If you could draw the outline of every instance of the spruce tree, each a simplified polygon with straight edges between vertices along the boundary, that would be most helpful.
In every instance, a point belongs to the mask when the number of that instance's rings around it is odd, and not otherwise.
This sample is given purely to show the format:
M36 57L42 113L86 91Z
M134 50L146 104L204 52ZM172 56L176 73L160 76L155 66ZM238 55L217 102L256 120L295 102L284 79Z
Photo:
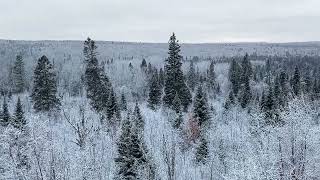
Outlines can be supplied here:
M200 140L200 143L198 147L196 149L195 159L197 164L203 164L203 165L207 163L209 156L208 142L207 141L203 135L202 136Z
M234 106L235 102L235 98L233 92L234 91L230 91L228 97L228 98L225 103L224 107L226 108L224 109L230 109L233 104Z
M301 85L300 72L298 67L295 67L293 79L292 77L292 86L293 92L295 96L299 96L301 91Z
M191 61L190 64L189 71L187 75L187 82L189 87L193 92L196 85L197 81L196 80L196 74L193 61Z
M158 79L158 74L156 70L155 70L152 76L149 89L148 107L154 110L160 105L161 101L161 92L160 85Z
M247 80L251 78L253 73L252 66L250 61L248 57L248 56L247 52L243 59L241 63L241 84L245 84Z
M38 61L38 63L34 71L34 79L33 88L31 96L33 103L33 108L38 112L47 112L53 110L53 109L58 110L60 107L60 101L57 96L57 88L56 75L53 68L52 64L51 64L46 56L42 56Z
M113 88L110 89L109 100L107 102L106 113L107 117L111 124L113 124L117 123L120 119L120 110L118 104L116 95L113 89Z
M173 34L170 38L169 43L169 53L168 51L169 56L166 60L165 69L165 77L166 75L165 81L164 94L165 92L163 99L164 105L171 108L172 106L172 102L174 98L176 92L177 92L181 101L182 105L186 111L188 107L191 102L191 94L187 86L186 86L183 74L182 69L181 70L182 62L181 64L182 57L180 54L180 46L177 41L174 32Z
M144 142L143 135L142 133L136 125L131 123L130 115L128 113L128 117L123 122L121 129L121 134L117 142L117 146L118 146L117 150L118 154L115 160L117 167L117 172L116 179L128 179L132 180L137 179L155 179L155 170L153 166L152 168L152 163L150 158L148 155L148 151L146 146ZM135 115L132 116L135 117Z
M159 81L158 79L160 87L161 91L162 91L163 86L164 88L165 80L165 76L164 72L162 68L160 68L159 73Z
M137 129L139 132L143 132L145 124L144 120L141 113L140 108L138 104L139 103L136 103L134 109L132 116L132 120L134 124L134 125Z
M193 114L195 119L198 119L200 127L203 128L207 128L210 124L210 119L209 108L207 99L206 95L203 91L202 86L199 86L196 93L194 100L193 110Z
M123 92L121 95L121 101L120 106L122 111L126 111L127 109L127 101L125 96Z
M2 116L0 120L1 120L1 126L5 127L9 125L10 123L10 118L11 120L10 115L8 108L8 105L5 97L3 101L2 112Z
M216 89L216 77L214 67L214 63L212 60L207 71L207 79L208 85L210 90L212 90Z
M13 69L14 93L22 93L24 91L25 85L25 73L23 59L21 55L18 55L16 58Z
M173 101L173 106L172 106L176 116L173 123L173 127L176 129L179 129L180 128L183 121L183 119L181 107L181 102L177 93L176 94Z
M235 94L233 95L237 97L237 96L240 89L240 85L241 69L238 63L233 59L231 62L229 72L229 79L231 83L232 92Z
M245 83L243 87L242 88L241 96L239 100L240 100L240 104L242 108L246 108L249 104L251 100L252 96L249 80L248 78L247 78L244 83Z
M13 126L18 129L23 130L26 125L26 120L24 116L24 113L20 98L19 96L18 98L15 111L14 116L12 123Z
M90 99L90 103L94 110L98 111L96 112L100 112L105 109L106 109L106 103L109 98L109 93L111 86L111 84L107 76L104 72L102 68L99 67L99 63L97 57L96 59L97 54L98 54L96 50L97 48L94 41L89 38L84 42L84 47L83 52L85 59L85 65L86 63L85 72L85 81L87 93L87 98Z

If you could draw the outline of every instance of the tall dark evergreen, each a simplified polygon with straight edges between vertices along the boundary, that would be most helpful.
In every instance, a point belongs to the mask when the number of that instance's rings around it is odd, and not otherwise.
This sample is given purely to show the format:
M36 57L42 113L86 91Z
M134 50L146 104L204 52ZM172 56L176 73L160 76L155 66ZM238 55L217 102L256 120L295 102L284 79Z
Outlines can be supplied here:
M200 144L199 145L196 149L195 159L197 164L206 164L208 160L209 156L209 150L208 143L205 137L202 136L200 140Z
M251 63L248 57L248 54L246 54L243 59L241 63L241 84L245 84L247 80L251 78L253 73L253 71Z
M197 83L196 76L196 74L194 64L192 60L190 63L189 71L187 75L187 83L189 87L193 92L194 90L194 89Z
M127 109L127 101L124 93L121 94L120 108L122 111L126 111Z
M206 95L203 91L203 90L202 86L199 86L197 90L196 94L194 98L193 113L195 119L198 119L200 127L202 128L206 128L209 127L210 123L210 115L208 103Z
M300 72L298 67L295 67L294 74L292 78L292 89L295 96L299 96L301 92L301 81Z
M179 129L180 128L183 121L182 111L181 102L177 93L176 94L173 101L173 107L172 105L174 112L175 110L175 118L173 122L173 127L177 129Z
M148 107L154 110L161 104L161 88L159 83L159 79L158 74L156 69L153 73L149 87L149 94L148 103Z
M142 133L139 129L135 124L131 122L130 116L128 113L128 117L123 121L121 129L121 134L117 142L117 150L118 154L115 160L116 165L117 169L116 179L122 180L123 179L131 180L140 179L155 179L155 168L152 163L142 135ZM135 115L132 116L135 117Z
M56 75L53 66L50 62L46 56L42 56L38 61L38 63L34 71L34 79L33 88L31 96L33 103L33 108L38 112L47 112L53 110L58 110L60 107L60 101L58 97L57 96L57 86Z
M242 96L238 99L240 100L240 104L242 108L246 108L249 104L251 100L252 96L249 80L248 78L247 81L246 79L242 88L241 95Z
M165 69L165 82L163 102L165 106L172 107L172 102L174 98L176 92L177 92L181 101L182 105L186 111L188 107L191 102L191 94L187 86L186 85L181 67L182 66L181 59L182 61L182 57L180 54L180 46L177 41L174 32L173 34L170 38L169 43L169 53L168 51L169 56L166 60Z
M10 118L11 120L10 114L8 109L8 105L5 97L3 101L2 112L0 122L1 126L4 126L5 127L9 125L10 123Z
M137 129L140 132L144 131L145 122L142 116L139 105L137 104L139 103L136 103L134 109L133 113L132 114L132 120L134 124L134 125Z
M120 121L121 116L120 113L120 109L118 104L116 95L112 87L110 90L109 98L107 102L106 113L107 117L110 122L108 123L114 124Z
M17 93L22 93L24 91L25 87L25 72L23 59L21 55L18 55L14 64L13 70L13 74L14 92Z
M279 109L278 109L276 101L274 92L272 86L269 86L269 89L268 94L265 98L265 101L262 107L262 111L263 110L267 126L268 125L274 125L272 126L280 125L282 122L279 116Z
M89 38L84 42L84 47L83 52L85 59L85 65L86 63L85 72L85 81L87 93L87 98L90 99L90 103L93 108L94 109L98 112L100 112L105 109L106 109L107 102L109 98L109 93L111 86L109 79L102 68L99 65L98 59L96 58L97 54L97 50L96 52L97 47L94 41Z
M14 116L12 121L12 125L16 128L22 130L25 128L26 124L26 120L24 114L23 108L21 102L20 97L18 97L18 98L15 111Z
M216 76L214 67L214 63L212 60L207 71L207 79L209 91L210 89L211 91L216 89Z
M165 80L165 75L163 69L164 68L160 68L159 73L159 83L161 91L162 91L163 86L164 88Z
M233 59L231 62L229 70L229 79L231 83L231 88L234 95L235 96L237 96L240 89L241 83L240 85L241 73L241 68L237 62Z
M235 98L233 92L234 91L230 91L227 99L224 106L226 110L227 109L230 109L232 106L233 105L235 104Z

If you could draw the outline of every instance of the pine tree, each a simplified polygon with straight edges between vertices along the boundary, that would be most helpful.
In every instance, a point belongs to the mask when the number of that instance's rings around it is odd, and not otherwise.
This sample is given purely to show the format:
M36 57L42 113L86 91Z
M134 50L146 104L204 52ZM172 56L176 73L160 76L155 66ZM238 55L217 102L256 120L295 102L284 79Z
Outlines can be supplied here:
M107 102L106 113L107 117L111 124L113 124L117 123L120 119L120 111L117 100L115 93L113 89L113 88L110 89L109 100Z
M200 140L200 143L198 147L196 149L195 159L197 164L206 164L209 157L209 153L208 144L207 140L203 136L203 134Z
M23 130L26 125L26 120L24 116L24 113L20 98L19 96L17 102L16 107L16 111L15 109L14 117L12 123L13 126L18 129Z
M188 107L191 102L191 94L185 83L183 73L181 68L182 64L181 62L182 58L180 54L180 46L177 41L174 32L173 34L170 38L169 43L169 53L168 51L169 56L166 60L165 71L165 77L166 75L164 91L165 93L163 99L164 105L171 108L172 106L172 102L174 98L176 92L177 92L181 101L182 105L186 111Z
M232 60L230 65L229 74L229 79L231 83L232 92L233 92L236 97L237 97L238 93L240 89L240 81L241 73L241 69L238 63L234 60Z
M294 73L294 75L292 79L292 86L293 92L295 96L299 96L301 91L301 85L300 72L298 67L296 67Z
M158 74L156 70L155 70L152 76L149 89L148 107L154 110L160 105L161 101L161 92L160 85L158 79Z
M196 74L193 62L192 60L190 63L189 71L187 75L187 82L189 87L193 92L196 85L197 81L196 80Z
M34 103L33 108L38 112L43 111L41 112L46 112L50 111L54 109L59 109L60 105L60 101L57 96L57 88L56 75L53 68L52 64L51 64L46 56L42 56L38 61L38 63L34 71L34 79L33 88L31 96L33 103Z
M127 103L126 98L123 92L121 95L121 101L120 106L122 111L126 111L127 109Z
M23 59L21 55L18 55L14 64L13 70L14 92L17 93L22 93L24 91L25 85L25 75Z
M198 120L201 128L207 128L210 124L210 117L208 104L206 95L203 91L202 86L199 86L196 93L194 100L193 111L194 118Z
M0 125L1 123L1 126L5 127L9 125L10 123L10 118L11 120L10 115L8 108L8 105L6 99L7 98L4 98L3 105L2 116L0 120L1 120Z

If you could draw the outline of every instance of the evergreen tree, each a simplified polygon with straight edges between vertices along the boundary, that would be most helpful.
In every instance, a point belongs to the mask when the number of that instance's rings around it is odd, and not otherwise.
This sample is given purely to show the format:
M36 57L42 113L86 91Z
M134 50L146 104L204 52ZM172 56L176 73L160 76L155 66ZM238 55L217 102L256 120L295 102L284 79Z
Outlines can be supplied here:
M292 86L293 92L295 96L299 96L301 91L301 85L300 72L298 67L296 67L294 73L294 75L292 79Z
M183 119L181 107L181 102L177 93L176 94L173 101L173 106L172 106L176 116L173 123L173 127L176 129L179 129L180 128L183 121Z
M240 85L241 69L238 63L233 59L231 62L229 72L229 79L231 83L231 85L232 91L235 96L237 96L240 89Z
M98 53L97 52L97 46L95 45L95 41L94 41L89 38L84 42L84 47L83 52L85 59L85 65L86 63L85 72L85 81L87 93L87 98L90 99L90 103L94 110L98 111L96 112L101 112L107 108L107 104L109 97L110 90L112 85L107 75L105 74L104 69L99 66L99 63L97 58L96 57Z
M193 111L194 118L198 120L199 122L200 127L203 128L208 127L210 124L210 117L208 104L206 95L203 91L202 86L199 86L196 93L194 100Z
M9 125L10 121L10 114L8 109L8 105L6 99L7 98L4 98L3 105L2 116L0 120L1 120L0 125L1 123L1 126L5 127Z
M133 120L134 125L137 129L139 132L143 132L145 124L144 120L141 114L140 108L138 104L139 103L136 103L134 109L132 117L132 122Z
M31 96L33 103L34 103L33 108L38 112L42 111L43 112L47 112L54 109L59 109L60 105L60 101L57 96L57 88L56 75L53 68L52 64L51 64L46 56L42 56L38 61L38 63L34 71L34 79L33 88Z
M193 62L192 60L190 63L189 71L187 77L187 82L189 87L193 92L196 85L197 81L196 80L196 74Z
M140 66L142 70L144 70L145 71L147 67L147 63L145 59L143 57L143 59Z
M275 95L273 90L271 86L269 86L269 91L267 96L265 100L264 106L263 107L266 123L267 125L271 125L275 126L276 125L280 125L282 123L279 116L279 111L276 105Z
M275 103L275 107L278 108L279 108L282 103L282 94L281 96L282 92L281 94L280 83L279 78L280 77L276 76L274 82L274 88L273 88Z
M195 157L197 165L198 164L206 164L209 157L209 154L208 143L204 136L202 134L202 137L201 137L199 146L196 148L196 152Z
M241 63L241 84L243 84L247 83L246 81L252 77L253 72L251 63L248 57L248 55L247 53L244 57L242 62Z
M120 119L121 118L120 115L120 111L117 100L115 93L113 90L113 88L111 88L110 91L109 100L107 102L106 114L109 121L112 121L109 123L117 123ZM114 122L115 121L117 122Z
M126 179L130 180L141 179L155 179L155 170L152 166L150 157L148 155L148 151L145 144L141 131L136 126L131 123L130 119L130 115L128 115L127 119L123 121L121 129L121 134L117 142L117 146L118 146L117 150L118 154L115 160L117 167L117 174L116 179Z
M162 68L160 68L159 73L159 83L161 91L162 91L163 86L164 88L165 80L165 76L164 72Z
M180 101L178 93L176 93L174 99L172 103L173 103L173 107L172 105L173 110L177 113L180 113L181 111L181 99Z
M249 80L250 79L246 79L245 81L244 79L245 83L242 89L240 100L240 104L242 108L246 108L249 104L251 100L252 96Z
M23 59L21 55L18 55L14 64L13 70L14 92L17 93L22 93L24 91L25 85L25 73Z
M158 79L158 74L156 70L153 73L150 84L149 90L148 107L154 110L160 105L161 101L161 92L160 85Z
M14 117L12 123L13 126L18 129L23 130L26 125L26 120L24 116L24 113L20 98L19 96L17 102L16 107L16 111L15 109Z
M225 109L229 109L231 106L235 104L235 99L234 95L232 91L230 91L228 97L228 98L225 103L225 106L224 104Z
M185 83L183 73L181 68L182 64L181 61L182 57L180 54L180 46L177 41L174 32L173 34L170 38L169 43L169 53L168 51L169 56L166 60L165 71L165 77L166 75L164 91L165 93L163 99L164 105L165 105L171 108L172 106L172 102L174 98L176 92L177 92L181 101L182 105L186 111L188 107L191 102L191 94Z
M209 89L214 90L212 89L216 89L216 77L214 67L214 63L212 60L207 71L207 78Z
M281 94L281 98L282 97L280 102L279 102L281 107L284 108L287 104L289 91L288 84L288 80L287 75L283 70L280 74L279 78L279 82L281 91L280 90Z
M122 111L126 111L127 109L127 101L125 96L123 92L121 95L121 101L120 106Z

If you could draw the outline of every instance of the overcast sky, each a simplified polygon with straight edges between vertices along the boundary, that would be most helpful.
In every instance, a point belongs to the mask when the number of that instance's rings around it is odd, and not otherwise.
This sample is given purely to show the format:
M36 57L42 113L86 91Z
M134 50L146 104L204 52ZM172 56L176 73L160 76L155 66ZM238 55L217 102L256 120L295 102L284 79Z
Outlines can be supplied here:
M248 42L257 41L274 42L311 41L320 40L320 0L0 0L0 39L39 40L82 40L89 36L96 40L119 41L158 42L166 42L172 32L176 32L178 39L182 42Z

